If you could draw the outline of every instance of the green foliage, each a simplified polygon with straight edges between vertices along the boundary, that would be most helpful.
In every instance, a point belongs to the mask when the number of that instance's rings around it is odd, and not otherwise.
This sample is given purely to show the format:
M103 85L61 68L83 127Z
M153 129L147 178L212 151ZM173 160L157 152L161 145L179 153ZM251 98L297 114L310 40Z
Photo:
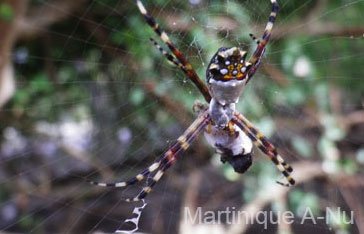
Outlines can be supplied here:
M136 90L133 90L130 96L130 102L135 105L136 105L136 106L141 104L145 97L143 90L139 89L134 89Z
M5 3L0 3L0 20L8 21L8 22L12 20L14 16L14 14L13 10L11 6Z
M94 0L79 12L69 12L64 20L40 32L36 39L23 38L15 44L17 48L27 48L29 57L26 63L15 64L17 88L13 99L6 108L12 112L4 125L20 126L25 129L32 129L37 122L46 120L56 122L67 116L80 120L89 120L94 126L91 154L102 162L106 156L111 154L115 164L128 167L130 173L162 152L184 129L170 111L147 93L143 85L146 81L154 83L156 94L165 96L179 107L180 111L192 116L192 106L195 100L204 100L197 90L179 69L170 64L150 42L149 37L156 39L164 49L168 49L146 24L132 1ZM282 85L262 66L245 89L237 108L268 137L280 147L279 152L286 153L292 161L316 160L324 162L325 168L334 169L330 172L354 174L360 172L364 163L364 148L346 140L351 129L345 128L333 107L331 96L332 88L339 89L341 96L342 116L362 108L364 84L362 77L364 73L363 58L363 36L345 34L341 37L331 33L322 34L316 27L326 25L339 28L361 26L363 21L364 4L359 1L330 0L322 11L309 20L306 19L315 8L318 1L280 1L282 8L273 32L278 32L268 46L262 64L269 64L281 72L286 83ZM212 55L222 46L241 46L251 52L256 47L247 34L251 32L259 37L266 22L270 8L269 1L210 0L194 6L187 1L170 0L145 1L146 6L157 18L158 23L166 29L172 39L189 60L199 75L204 80L207 65ZM247 173L238 176L228 164L221 164L219 157L213 156L217 170L221 171L224 177L231 181L241 180L244 188L242 198L248 202L256 198L262 187L277 186L274 182L280 176L273 164L255 149L254 165ZM302 215L305 208L310 207L316 216L320 211L320 200L317 194L298 188L293 188L289 194L289 208ZM118 128L127 126L133 134L130 148L120 147L125 150L121 158L120 148L112 148ZM10 5L0 3L0 19L6 21L11 21L15 15ZM27 216L20 225L25 228L38 224L36 218ZM31 6L48 5L47 1L33 0ZM7 191L0 190L0 199L7 200ZM212 151L206 150L205 155L197 155L205 159L211 156ZM341 222L333 222L333 226L339 226L342 230ZM124 160L134 160L129 164L119 163ZM183 169L183 176L187 176L189 171ZM312 125L303 130L308 121ZM200 154L192 149L189 154ZM16 61L16 49L12 55ZM102 143L94 139L104 139ZM81 15L83 10L88 14Z
M292 145L295 150L301 155L304 157L312 157L313 153L312 147L313 148L312 144L307 140L304 138L300 136L295 136L292 140Z
M14 100L15 104L23 106L25 108L30 104L35 96L40 95L48 95L52 92L53 88L47 76L43 73L38 73L40 74L35 74L28 86L16 93Z
M319 215L320 209L319 202L319 198L313 193L308 193L303 191L299 189L296 189L290 193L290 204L296 212L296 213L302 217L305 213L309 209L312 213L315 216Z
M101 23L89 32L81 26L74 31L75 20L71 19L55 25L52 29L62 36L51 35L52 44L48 54L42 54L42 43L34 42L28 47L32 56L49 59L55 61L56 73L53 78L44 71L45 67L37 59L29 59L27 66L17 67L17 73L28 78L21 81L13 100L13 105L21 109L33 108L34 113L43 113L37 117L58 116L75 104L79 106L89 106L92 99L91 82L109 83L113 85L106 85L112 102L115 106L126 104L127 108L118 112L122 117L127 109L131 113L141 113L134 119L144 119L140 123L152 122L157 114L158 104L149 99L141 86L141 82L150 81L155 82L157 94L170 95L171 99L179 102L186 110L190 111L195 99L202 99L195 88L178 69L174 68L151 44L148 38L152 36L160 42L137 12L136 6L130 4L126 5L116 1L93 1L89 9L98 12L93 20ZM348 98L343 101L358 104L364 87L360 78L364 72L361 59L362 38L337 37L328 35L311 36L307 35L278 35L283 36L269 44L263 63L270 63L282 71L288 83L284 86L277 84L260 69L247 87L237 107L241 111L268 136L273 136L277 129L274 118L279 115L295 116L308 106L323 114L319 117L321 123L325 126L324 137L318 147L320 152L326 152L331 145L345 137L345 132L331 115L329 96L331 86L340 87ZM255 47L248 37L249 31L260 36L261 28L265 25L270 6L268 2L247 1L246 5L238 1L215 1L193 6L187 2L171 1L166 4L165 1L146 2L148 9L159 17L158 22L167 29L172 39L191 62L203 80L207 63L219 47L239 45L251 50ZM311 22L301 22L302 16L308 14L316 5L315 1L297 2L291 1L283 4L275 28L279 29L285 25L299 23L298 28L317 23L324 24L326 20L339 25L348 25L349 20L355 25L360 23L362 19L360 14L364 9L363 4L345 4L338 0L329 2L326 9ZM300 155L306 157L312 156L314 146L302 136L293 136L289 142ZM309 70L305 75L297 75L295 68L299 60L305 60ZM237 25L234 30L214 27L222 18ZM0 12L3 18L11 19L13 12L9 5L0 4ZM106 41L97 41L97 30L100 26L105 31ZM181 32L178 27L174 28L173 23L187 25ZM280 113L280 107L286 107L290 112ZM176 22L166 22L173 17L178 17ZM64 43L64 35L69 37ZM344 14L348 17L338 17Z

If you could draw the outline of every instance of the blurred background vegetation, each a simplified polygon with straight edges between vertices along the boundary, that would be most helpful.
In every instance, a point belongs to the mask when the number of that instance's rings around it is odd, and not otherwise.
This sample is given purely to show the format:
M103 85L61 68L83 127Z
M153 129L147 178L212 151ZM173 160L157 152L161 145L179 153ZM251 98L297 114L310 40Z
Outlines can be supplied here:
M167 62L149 42L149 37L155 37L152 30L145 24L133 1L97 0L0 0L0 228L5 232L61 233L112 232L130 215L135 205L123 202L121 198L131 196L138 192L142 185L122 191L96 188L89 185L86 180L114 181L133 176L165 151L169 144L180 135L195 117L191 109L195 99L203 100L195 88L180 71ZM280 1L281 8L265 58L260 69L245 91L237 108L243 113L278 146L281 153L293 166L298 185L288 189L277 185L274 181L282 179L273 164L255 149L254 165L245 175L236 175L230 166L219 163L219 158L201 137L167 174L147 198L148 205L141 217L141 231L152 233L364 233L364 176L362 172L364 165L364 83L361 79L364 72L364 1L344 0L312 0L308 1ZM270 0L232 0L148 1L144 0L145 4L192 63L202 79L211 56L222 46L241 46L251 52L255 47L247 35L251 32L260 37L270 12ZM223 211L228 207L249 211L252 216L258 211L292 211L296 216L293 225L271 224L266 231L263 225L190 225L184 221L183 208ZM316 216L324 216L326 207L342 209L348 215L354 210L354 224L345 224L345 217L301 225L300 218L308 206Z

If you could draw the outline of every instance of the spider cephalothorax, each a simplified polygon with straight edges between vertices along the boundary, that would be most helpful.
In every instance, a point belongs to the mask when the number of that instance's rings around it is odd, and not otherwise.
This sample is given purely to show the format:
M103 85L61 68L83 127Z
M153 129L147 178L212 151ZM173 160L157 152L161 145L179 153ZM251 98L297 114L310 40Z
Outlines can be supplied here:
M207 69L207 81L209 84L212 80L226 82L233 80L241 80L245 79L247 72L252 64L245 61L247 52L236 47L229 48L221 47L212 58L209 65Z
M223 129L232 118L235 110L235 105L239 100L239 98L248 80L248 72L252 65L250 62L246 62L245 60L247 52L236 47L228 48L221 47L212 58L206 72L207 83L212 97L213 97L210 103L210 113L213 121Z
M186 75L197 87L209 105L201 105L199 115L186 131L174 142L164 154L151 165L129 180L113 183L107 183L91 182L97 186L126 187L145 180L147 184L138 195L125 201L138 201L142 199L151 191L153 186L159 181L167 169L176 162L180 154L188 149L191 143L195 140L199 133L204 132L207 140L221 156L221 162L227 162L239 173L243 173L252 165L252 152L253 144L266 155L267 155L286 179L288 183L277 182L286 186L294 185L295 181L291 176L292 169L278 153L273 144L239 112L235 110L235 105L238 101L244 87L257 70L270 37L274 22L279 8L277 0L270 0L272 4L272 9L261 40L251 34L252 39L257 43L257 47L248 61L246 61L246 52L236 47L228 48L220 48L213 57L207 69L207 85L201 80L191 65L180 50L175 46L166 33L160 27L146 9L140 0L135 0L139 10L149 25L167 46L172 53L167 52L152 38L152 42L167 59L183 71Z
M211 60L206 73L207 82L211 93L211 96L222 105L226 105L232 103L237 103L244 87L248 80L247 77L248 72L252 65L251 63L245 61L246 56L247 52L236 47L231 48L220 48Z

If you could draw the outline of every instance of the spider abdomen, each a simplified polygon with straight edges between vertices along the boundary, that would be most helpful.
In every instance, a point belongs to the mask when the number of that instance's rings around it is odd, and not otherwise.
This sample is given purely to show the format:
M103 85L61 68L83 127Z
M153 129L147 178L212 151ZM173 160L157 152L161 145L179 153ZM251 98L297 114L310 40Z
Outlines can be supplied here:
M229 162L233 167L236 172L240 173L244 173L250 166L252 162L251 154L253 145L252 142L246 134L239 128L235 124L233 127L234 133L226 128L222 129L216 126L210 125L204 134L207 141L211 146L215 148L216 152L220 154L222 162Z
M225 154L221 154L221 160L223 163L227 162L233 167L235 172L242 174L246 172L250 167L252 164L252 153L243 154L235 155L231 155L227 153L223 153Z

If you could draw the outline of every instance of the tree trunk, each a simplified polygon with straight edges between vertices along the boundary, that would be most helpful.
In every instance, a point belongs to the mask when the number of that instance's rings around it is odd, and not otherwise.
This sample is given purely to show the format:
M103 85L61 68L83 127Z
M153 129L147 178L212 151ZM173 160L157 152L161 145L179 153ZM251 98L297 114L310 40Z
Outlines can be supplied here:
M28 0L0 0L0 7L9 7L9 14L8 18L3 15L0 15L0 108L11 98L15 91L15 82L14 73L11 60L12 54L12 49L17 37L17 24L24 15L26 11Z

